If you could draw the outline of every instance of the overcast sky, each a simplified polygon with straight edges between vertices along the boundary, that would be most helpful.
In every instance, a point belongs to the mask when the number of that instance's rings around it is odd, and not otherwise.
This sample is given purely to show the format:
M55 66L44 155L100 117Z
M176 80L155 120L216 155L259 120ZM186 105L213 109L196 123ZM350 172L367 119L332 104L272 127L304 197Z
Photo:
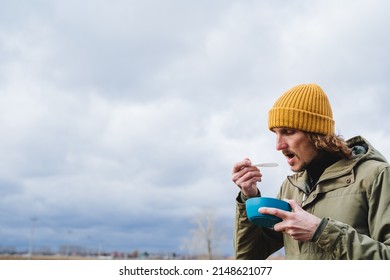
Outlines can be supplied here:
M258 185L265 196L275 196L281 183L290 172L284 159L275 149L274 135L267 129L267 113L278 96L297 84L315 82L323 88L332 103L337 132L346 138L362 135L386 156L390 157L389 135L390 73L389 49L390 2L383 0L259 1L106 0L0 0L0 248L6 246L28 249L31 230L31 218L36 216L34 248L49 247L53 250L66 243L94 247L99 243L108 250L179 252L190 235L193 217L207 209L214 211L218 230L222 231L219 250L225 254L233 253L232 238L237 188L231 181L231 171L235 162L247 156L257 162L278 162L280 167L263 169L263 182Z

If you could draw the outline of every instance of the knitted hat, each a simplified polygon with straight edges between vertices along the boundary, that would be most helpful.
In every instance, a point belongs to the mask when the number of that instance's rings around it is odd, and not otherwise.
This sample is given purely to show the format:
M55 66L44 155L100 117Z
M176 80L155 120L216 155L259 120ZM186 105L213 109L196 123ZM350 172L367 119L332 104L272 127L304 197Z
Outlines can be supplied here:
M283 94L275 103L269 112L268 126L270 130L275 127L286 127L304 131L330 135L334 135L334 123L331 106L327 97L323 90L317 84L302 84L292 88Z

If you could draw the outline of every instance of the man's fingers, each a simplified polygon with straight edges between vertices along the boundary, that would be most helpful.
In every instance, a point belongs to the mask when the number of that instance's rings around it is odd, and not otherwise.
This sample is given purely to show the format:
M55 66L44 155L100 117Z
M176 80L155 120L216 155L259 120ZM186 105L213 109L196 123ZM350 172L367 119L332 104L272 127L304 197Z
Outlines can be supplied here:
M283 220L289 217L290 214L291 216L291 212L282 210L281 209L266 207L262 207L258 209L259 213L264 214L272 215L280 218Z
M243 168L247 166L251 166L251 161L247 158L245 158L245 159L239 162L234 165L232 173L233 173L233 174L238 172L243 169Z
M238 185L239 185L248 181L254 182L255 181L261 181L261 179L262 175L256 167L244 167L243 169L237 172L232 175L232 181Z

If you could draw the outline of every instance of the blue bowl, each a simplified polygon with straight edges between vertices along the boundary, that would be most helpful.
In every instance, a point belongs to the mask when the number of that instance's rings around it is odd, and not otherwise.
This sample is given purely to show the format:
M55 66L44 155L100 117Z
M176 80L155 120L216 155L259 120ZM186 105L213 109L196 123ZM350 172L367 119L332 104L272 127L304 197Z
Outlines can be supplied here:
M255 197L249 198L246 202L246 210L249 221L261 227L271 228L272 229L275 224L281 222L282 220L281 218L271 215L265 214L261 214L257 211L260 207L264 207L277 208L286 211L292 211L290 206L287 202L275 198L267 197Z

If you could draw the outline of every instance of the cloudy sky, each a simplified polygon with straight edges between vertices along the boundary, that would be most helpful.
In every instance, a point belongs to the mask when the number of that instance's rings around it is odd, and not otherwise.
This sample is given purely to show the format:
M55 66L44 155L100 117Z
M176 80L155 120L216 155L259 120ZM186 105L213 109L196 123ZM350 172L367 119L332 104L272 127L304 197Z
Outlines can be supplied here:
M0 0L0 248L10 246L28 250L33 218L35 218L34 247L55 249L66 243L92 247L100 245L108 250L180 252L191 237L194 218L207 209L213 211L219 236L219 250L225 254L232 254L232 233L237 188L230 180L233 163L247 156L257 162L278 162L280 167L263 169L263 182L259 184L264 196L274 196L289 170L281 155L275 151L274 135L267 130L267 114L275 99L286 90L300 83L317 83L325 90L332 104L337 133L349 138L361 134L386 156L390 158L390 125L388 121L390 98L390 40L388 29L390 25L390 3L384 0L306 1L160 0Z

